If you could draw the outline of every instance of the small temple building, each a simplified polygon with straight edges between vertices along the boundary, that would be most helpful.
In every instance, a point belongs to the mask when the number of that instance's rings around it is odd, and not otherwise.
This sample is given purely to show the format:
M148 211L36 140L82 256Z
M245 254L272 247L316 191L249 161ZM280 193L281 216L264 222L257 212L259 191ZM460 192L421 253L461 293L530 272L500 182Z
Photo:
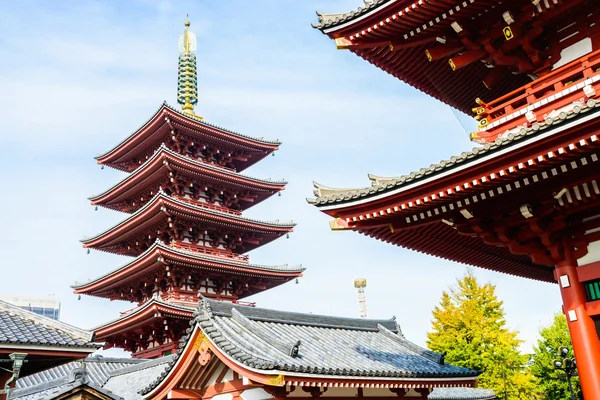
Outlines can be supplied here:
M18 381L10 399L33 400L52 398L73 398L80 391L93 394L92 399L186 399L249 400L295 398L405 398L447 400L490 400L496 398L490 390L471 388L480 372L445 364L443 355L426 350L405 339L395 319L379 320L334 317L263 309L210 299L202 298L175 354L152 360L132 359L91 358L52 369Z
M94 341L93 333L69 325L31 312L0 300L0 400L6 399L7 391L12 391L19 377L23 378L43 370L50 368L75 360L85 358L102 346Z
M353 230L366 236L437 257L526 278L558 283L571 336L583 393L586 400L600 399L600 209L600 99L600 2L593 0L560 1L556 0L509 1L473 0L370 0L360 9L342 14L319 14L317 28L334 41L338 49L346 49L413 87L465 113L473 113L480 126L469 136L480 146L408 174L389 177L369 175L370 187L338 189L315 183L315 197L308 201L331 217L331 230Z
M96 158L98 163L128 173L127 177L102 193L90 198L92 204L129 214L123 221L95 236L82 241L84 247L132 257L126 264L91 281L73 286L75 293L136 303L136 307L116 319L94 329L97 340L106 342L106 348L119 347L132 352L134 357L153 358L173 353L186 329L199 300L199 295L233 303L302 276L303 268L284 265L258 265L250 263L246 253L290 233L295 225L291 222L263 221L242 217L244 211L284 189L286 182L255 178L242 174L244 170L277 150L280 142L242 135L210 124L194 113L194 105L198 102L195 49L196 39L187 21L185 31L179 41L180 50L177 99L182 106L182 113L164 103L144 125L112 149Z

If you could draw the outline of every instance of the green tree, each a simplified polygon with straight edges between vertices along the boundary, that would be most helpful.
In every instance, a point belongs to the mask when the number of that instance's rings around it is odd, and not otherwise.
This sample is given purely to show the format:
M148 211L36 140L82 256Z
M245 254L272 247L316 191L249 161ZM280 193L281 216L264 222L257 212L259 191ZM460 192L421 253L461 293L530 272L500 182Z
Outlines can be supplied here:
M521 355L518 348L521 342L517 337L517 333L507 329L502 303L495 295L495 286L490 284L480 285L470 269L463 278L457 280L457 285L442 293L440 304L433 311L432 329L428 334L427 346L433 351L446 353L445 361L454 365L483 371L478 380L480 387L493 389L499 399L535 399L536 389L535 379L524 367L527 361L527 356Z
M555 370L552 365L554 359L562 359L559 355L559 349L564 346L570 350L570 355L567 357L573 357L571 341L566 318L562 313L555 315L553 323L540 329L540 337L534 350L534 362L531 367L531 371L538 380L539 384L539 390L543 395L542 399L561 400L569 400L571 399L566 378L557 376L565 372ZM579 379L576 377L572 379L573 388L577 394L579 385Z

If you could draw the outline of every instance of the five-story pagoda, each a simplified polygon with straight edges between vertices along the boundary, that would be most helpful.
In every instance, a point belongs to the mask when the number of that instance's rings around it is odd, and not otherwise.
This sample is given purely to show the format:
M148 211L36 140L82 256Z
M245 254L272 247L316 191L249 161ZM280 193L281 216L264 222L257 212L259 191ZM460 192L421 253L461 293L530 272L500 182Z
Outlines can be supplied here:
M130 173L127 177L101 194L89 198L92 204L131 214L121 222L96 236L82 241L84 247L135 257L123 266L87 283L74 285L75 293L136 302L138 307L95 329L97 340L107 342L106 348L120 347L132 352L134 357L154 358L171 353L187 327L201 295L210 298L234 302L301 276L302 267L252 265L245 253L292 231L294 224L290 222L268 222L244 218L241 212L284 189L286 182L252 178L239 173L278 149L279 142L245 136L207 123L194 113L193 107L197 102L196 59L194 53L196 40L186 20L186 29L179 42L180 51L177 98L183 112L179 112L165 104L139 129L111 150L97 157L97 163Z

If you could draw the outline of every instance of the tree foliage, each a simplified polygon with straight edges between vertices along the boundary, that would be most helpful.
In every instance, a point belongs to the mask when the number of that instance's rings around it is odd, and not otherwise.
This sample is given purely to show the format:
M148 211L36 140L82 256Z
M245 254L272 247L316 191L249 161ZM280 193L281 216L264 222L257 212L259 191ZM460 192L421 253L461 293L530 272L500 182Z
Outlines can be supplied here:
M447 353L445 359L449 364L483 371L478 380L480 387L493 389L499 399L503 399L506 392L508 399L535 399L536 387L534 378L524 367L527 361L527 356L521 355L518 348L521 342L517 337L517 333L507 329L502 303L495 295L495 286L490 284L480 285L471 270L466 275L457 281L457 285L443 292L440 303L433 311L432 329L428 334L427 346L433 351Z
M552 323L544 327L540 331L540 337L534 349L534 361L531 367L531 371L539 382L539 391L542 393L543 399L554 400L569 400L571 399L566 378L557 376L565 372L555 370L552 366L553 360L562 358L559 355L559 349L564 346L570 350L570 355L567 357L573 357L572 347L566 317L562 314L556 314ZM573 387L577 393L579 385L578 377L572 379Z

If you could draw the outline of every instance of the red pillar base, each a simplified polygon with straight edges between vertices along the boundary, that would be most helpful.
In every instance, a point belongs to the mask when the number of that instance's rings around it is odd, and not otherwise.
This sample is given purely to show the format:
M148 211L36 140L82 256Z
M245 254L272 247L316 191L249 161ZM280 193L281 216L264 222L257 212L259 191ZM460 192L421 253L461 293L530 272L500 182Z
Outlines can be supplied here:
M579 376L584 397L587 400L600 400L600 345L596 331L594 322L588 314L586 308L586 298L583 285L579 282L577 274L577 262L571 251L565 249L565 253L569 253L564 261L557 264L555 273L560 287L564 310L568 323Z

